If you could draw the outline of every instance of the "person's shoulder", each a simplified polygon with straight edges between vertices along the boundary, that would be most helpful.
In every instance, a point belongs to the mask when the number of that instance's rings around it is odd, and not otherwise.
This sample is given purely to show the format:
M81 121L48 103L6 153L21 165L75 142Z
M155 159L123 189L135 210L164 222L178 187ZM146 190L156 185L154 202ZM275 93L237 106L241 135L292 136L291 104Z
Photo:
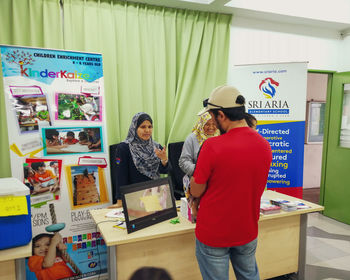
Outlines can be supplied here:
M196 140L197 141L198 141L196 135L194 133L190 133L186 138L185 142L192 142Z
M163 146L154 140L152 139L153 148L154 147L158 149L163 149Z
M258 131L252 130L252 134L254 138L255 136L255 139L258 145L259 142L261 144L259 145L266 146L270 146L269 142L261 135Z
M210 144L215 144L221 141L222 141L223 137L222 136L224 135L217 135L219 136L214 136L209 138L204 141L205 144L206 142L208 146L208 144L212 145Z
M43 259L44 259L45 256L43 256L33 255L29 257L28 262L31 263L36 262L34 261L39 261Z
M122 142L117 145L117 150L123 151L125 150L129 150L129 144L125 142Z
M252 129L251 133L257 138L263 141L264 142L268 142L259 132L258 130L254 130Z
M33 255L28 258L32 259L42 259L46 256Z
M200 149L203 150L209 150L211 151L220 144L221 140L221 136L220 135L218 136L211 137L205 140L202 145Z

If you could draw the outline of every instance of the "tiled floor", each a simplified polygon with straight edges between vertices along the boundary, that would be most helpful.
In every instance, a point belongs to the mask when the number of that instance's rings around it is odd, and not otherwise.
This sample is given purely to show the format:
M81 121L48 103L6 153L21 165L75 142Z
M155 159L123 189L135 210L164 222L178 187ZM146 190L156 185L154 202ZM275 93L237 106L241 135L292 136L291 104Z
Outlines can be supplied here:
M328 279L326 280L337 279L350 280L350 225L344 224L318 213L313 213L308 215L307 241L306 268L306 279L315 280Z
M350 280L350 225L348 225L327 217L319 213L308 214L307 233L307 243L305 280ZM274 278L272 280L292 280L297 279L296 274L292 274ZM313 199L303 198L310 201Z

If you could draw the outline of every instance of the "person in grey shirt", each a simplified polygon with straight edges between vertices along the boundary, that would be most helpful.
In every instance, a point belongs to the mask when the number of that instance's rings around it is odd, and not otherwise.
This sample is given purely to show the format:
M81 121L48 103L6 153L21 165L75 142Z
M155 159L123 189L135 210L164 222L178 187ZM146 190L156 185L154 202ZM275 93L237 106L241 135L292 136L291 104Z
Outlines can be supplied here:
M206 114L201 115L193 127L192 132L186 139L183 146L181 155L179 159L179 165L183 172L190 177L192 176L195 168L195 164L197 160L198 152L201 146L206 139L210 137L219 135L219 131L216 127L209 113L204 113Z
M179 166L186 175L185 175L183 179L185 195L187 198L188 203L191 210L191 215L192 223L196 221L197 212L199 203L199 198L195 199L190 195L189 186L190 178L194 172L197 159L200 148L204 141L210 137L219 135L219 131L215 125L209 113L205 113L199 117L197 121L193 127L192 132L186 139L183 146L181 155L179 159Z

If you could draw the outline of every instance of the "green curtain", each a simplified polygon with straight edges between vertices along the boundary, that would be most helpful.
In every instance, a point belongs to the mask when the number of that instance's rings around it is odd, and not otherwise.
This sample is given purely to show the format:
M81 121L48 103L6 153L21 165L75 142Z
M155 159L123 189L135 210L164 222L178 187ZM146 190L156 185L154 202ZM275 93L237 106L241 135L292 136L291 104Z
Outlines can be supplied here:
M162 144L178 141L183 141L190 132L193 124L197 117L196 113L200 110L202 101L209 93L215 87L226 82L231 15L177 9L153 6L123 1L64 0L64 35L65 49L102 53L103 57L105 94L105 100L107 115L107 129L109 144L117 143L125 138L133 115L140 111L148 112L154 120L154 139Z
M63 39L62 24L59 0L0 0L0 44L9 45L27 46L63 49ZM0 74L0 153L1 157L0 164L0 177L10 177L11 173L9 147L6 116L2 76Z
M60 0L0 0L0 44L50 48L102 53L104 60L105 105L107 116L107 129L109 144L117 143L125 138L132 116L139 111L145 111L154 118L154 139L164 145L170 142L183 141L190 132L201 106L201 102L213 88L226 82L228 59L229 35L231 15L159 7L122 1L102 0L63 0L63 11L60 11ZM11 176L8 139L2 79L0 79L0 152L1 156L0 167L0 177Z

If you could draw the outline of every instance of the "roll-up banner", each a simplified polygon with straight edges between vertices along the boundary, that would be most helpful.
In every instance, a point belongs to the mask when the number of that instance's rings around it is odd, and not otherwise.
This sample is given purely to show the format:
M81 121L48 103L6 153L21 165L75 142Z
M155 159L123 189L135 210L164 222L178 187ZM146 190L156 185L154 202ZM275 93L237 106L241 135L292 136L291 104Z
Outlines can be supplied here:
M11 46L0 46L3 80L7 119L12 176L21 180L30 190L33 239L32 244L32 256L25 260L26 279L76 279L100 277L106 280L108 271L107 248L90 215L89 210L105 207L111 202L108 150L105 121L104 91L102 58L101 54Z
M229 71L228 84L234 86L239 89L242 94L246 99L246 108L247 112L255 116L258 121L257 131L270 143L273 155L273 159L268 177L267 185L267 189L273 190L300 198L302 198L303 172L304 145L307 78L307 62L293 62L291 63L278 63L234 66Z

